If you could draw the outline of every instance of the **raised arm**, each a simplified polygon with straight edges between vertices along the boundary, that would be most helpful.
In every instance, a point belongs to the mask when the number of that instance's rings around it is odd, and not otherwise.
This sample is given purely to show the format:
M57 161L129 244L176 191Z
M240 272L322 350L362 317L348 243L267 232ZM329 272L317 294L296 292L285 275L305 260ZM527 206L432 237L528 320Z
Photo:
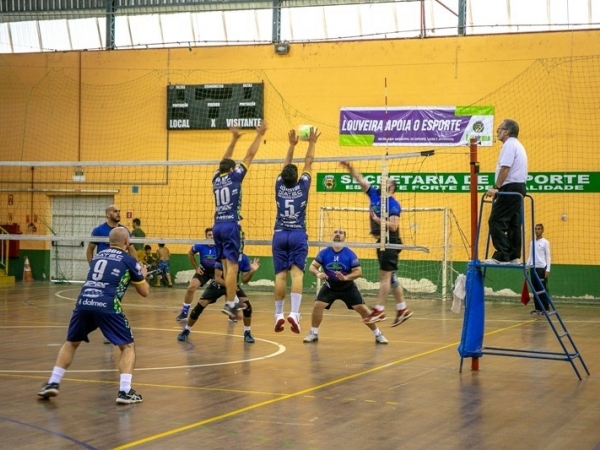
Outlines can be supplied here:
M350 162L345 161L341 161L340 164L348 170L348 171L355 180L361 187L364 192L366 192L370 187L370 185L362 176L351 164Z
M309 140L308 138L309 143L307 151L305 158L305 162L303 172L311 172L312 168L312 162L313 164L316 143L321 133L317 132L319 130L311 126L309 136Z
M224 154L222 159L231 159L237 142L242 135L239 130L238 128L233 127L229 128L229 129L232 134L232 136L231 141L226 150Z
M294 151L296 146L298 142L298 137L296 134L295 130L290 130L288 133L289 147L283 164L282 169L287 166L287 165L292 163Z
M248 149L246 155L243 160L244 165L247 167L250 165L260 146L261 141L267 129L267 122L263 119L260 126L256 128L256 136L254 140Z

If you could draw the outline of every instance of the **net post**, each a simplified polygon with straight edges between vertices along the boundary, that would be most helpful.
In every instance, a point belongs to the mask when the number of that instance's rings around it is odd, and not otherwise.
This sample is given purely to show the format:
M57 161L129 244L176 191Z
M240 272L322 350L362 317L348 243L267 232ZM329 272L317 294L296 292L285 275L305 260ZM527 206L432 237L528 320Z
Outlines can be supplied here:
M478 218L477 201L477 192L479 168L477 138L473 137L470 140L470 196L471 218L471 261L478 259L476 242L477 238L477 222ZM479 357L473 357L471 361L471 371L479 371Z
M380 198L380 217L381 221L380 226L380 250L383 251L385 250L385 245L387 241L388 231L388 217L387 204L388 196L387 187L388 169L386 156L384 155L382 159L380 190L381 193Z

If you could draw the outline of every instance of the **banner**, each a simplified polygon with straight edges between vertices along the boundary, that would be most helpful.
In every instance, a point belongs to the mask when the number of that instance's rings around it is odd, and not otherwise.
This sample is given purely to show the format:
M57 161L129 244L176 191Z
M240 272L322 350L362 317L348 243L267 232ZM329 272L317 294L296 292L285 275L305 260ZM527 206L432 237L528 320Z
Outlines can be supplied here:
M494 106L458 106L456 107L388 107L360 108L346 107L340 109L340 128L339 145L344 146L449 146L468 145L471 137L477 138L480 146L491 146L493 142L494 124Z
M600 193L600 172L537 172L529 173L526 185L528 194L547 193ZM449 193L470 193L470 175L466 173L419 173L415 174L399 173L390 173L389 177L395 179L397 184L396 192ZM345 171L344 173L317 173L317 192L361 192L363 188ZM485 192L493 186L495 173L479 173L478 178L478 192ZM370 185L381 185L381 173L366 173L362 176Z

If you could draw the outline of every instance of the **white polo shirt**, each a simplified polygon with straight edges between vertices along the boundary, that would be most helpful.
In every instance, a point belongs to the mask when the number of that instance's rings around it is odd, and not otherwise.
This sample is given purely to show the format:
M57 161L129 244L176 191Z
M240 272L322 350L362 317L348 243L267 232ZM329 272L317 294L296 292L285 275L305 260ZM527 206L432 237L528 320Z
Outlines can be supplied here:
M508 175L504 181L503 185L511 183L525 183L528 175L527 166L527 154L522 144L515 137L509 137L503 144L500 153L495 173L496 181L501 168L504 166L510 168Z

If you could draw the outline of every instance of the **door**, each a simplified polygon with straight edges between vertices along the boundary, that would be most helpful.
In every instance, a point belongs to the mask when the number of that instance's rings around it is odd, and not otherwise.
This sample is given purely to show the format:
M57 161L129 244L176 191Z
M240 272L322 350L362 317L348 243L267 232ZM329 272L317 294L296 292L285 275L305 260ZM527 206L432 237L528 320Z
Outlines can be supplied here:
M89 237L94 227L106 221L105 209L114 202L114 196L53 196L52 201L52 232L57 236ZM88 266L86 255L87 243L79 239L71 241L54 241L51 250L51 265L50 275L52 280L83 281L87 278Z

